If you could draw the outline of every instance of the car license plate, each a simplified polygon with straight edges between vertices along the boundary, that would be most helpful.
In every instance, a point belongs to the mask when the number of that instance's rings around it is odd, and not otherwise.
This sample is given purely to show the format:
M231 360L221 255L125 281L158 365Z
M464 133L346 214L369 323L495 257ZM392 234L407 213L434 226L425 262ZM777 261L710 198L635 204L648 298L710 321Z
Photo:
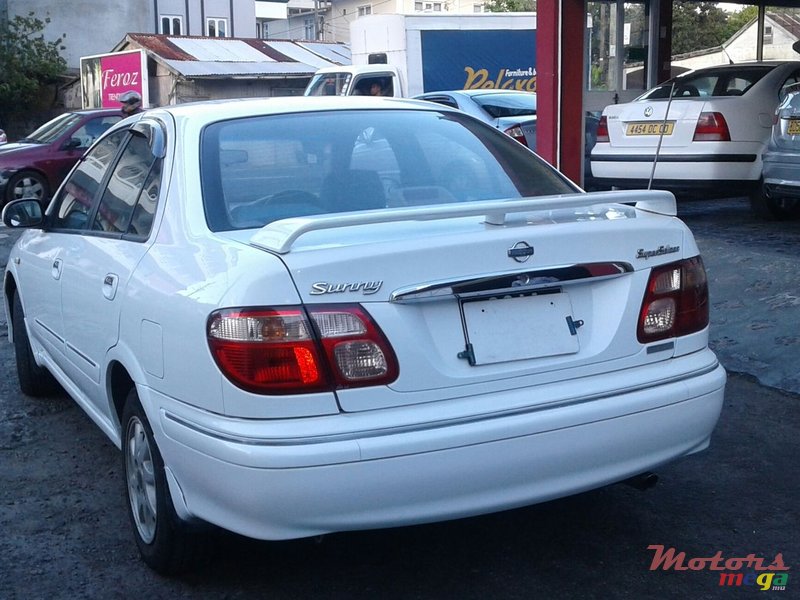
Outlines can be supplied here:
M787 134L794 135L800 134L800 119L788 119Z
M474 364L478 365L577 353L579 349L578 337L571 332L569 322L573 313L568 293L553 293L540 295L484 300L466 301L462 304L468 341L472 348Z
M660 135L663 128L663 135L671 135L673 131L675 122L673 121L669 121L665 123L661 122L631 122L627 124L626 131L626 135L630 136L647 135Z

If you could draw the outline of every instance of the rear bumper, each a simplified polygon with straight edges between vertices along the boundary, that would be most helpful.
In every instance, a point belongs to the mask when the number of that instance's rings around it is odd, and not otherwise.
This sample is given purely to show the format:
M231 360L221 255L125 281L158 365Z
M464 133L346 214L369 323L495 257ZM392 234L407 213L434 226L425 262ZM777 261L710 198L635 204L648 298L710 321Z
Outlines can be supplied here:
M418 407L307 419L253 422L224 418L176 404L150 390L139 390L172 480L173 501L179 514L198 517L227 529L258 539L285 539L353 529L378 528L451 519L508 509L558 498L616 482L705 448L721 411L726 374L709 350L672 361L694 362L696 370L682 378L663 379L664 365L651 365L653 384L604 395L597 382L583 380L569 384L583 396L572 402L499 413L486 413L441 423L426 422L414 427L380 428L381 413L414 412L426 409ZM504 405L507 395L539 395L551 392L539 386L485 398L489 405ZM319 421L337 424L335 434L315 435ZM371 430L361 428L370 418L375 422Z
M770 152L764 155L763 173L765 190L768 195L776 197L800 197L800 155L793 153Z
M718 143L719 148L709 148L707 152L675 153L671 148L664 148L660 154L653 175L654 148L633 148L628 152L617 151L596 147L591 156L592 174L602 182L613 180L616 187L639 187L644 181L645 187L651 176L660 183L660 189L681 190L701 190L725 184L731 190L740 182L753 185L760 179L762 170L761 151L764 146L753 143L736 143L732 146L728 143Z
M650 179L623 179L611 177L604 178L596 177L592 180L597 187L608 189L646 189L667 190L672 192L679 197L701 195L705 198L723 198L745 196L757 188L760 183L758 180L738 180L732 179L721 181L714 181L654 178L651 186Z

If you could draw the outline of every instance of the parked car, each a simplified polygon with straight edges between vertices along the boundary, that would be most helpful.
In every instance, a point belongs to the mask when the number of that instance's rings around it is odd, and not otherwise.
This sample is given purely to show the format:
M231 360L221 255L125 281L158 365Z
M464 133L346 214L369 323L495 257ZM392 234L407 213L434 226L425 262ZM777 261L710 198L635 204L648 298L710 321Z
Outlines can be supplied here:
M536 94L529 92L489 89L461 90L430 92L416 96L416 98L429 101L459 109L503 131L524 145L535 151L536 147L537 118L536 111ZM588 112L585 116L584 171L584 187L589 190L595 187L590 164L590 153L595 143L599 116Z
M0 206L14 199L35 198L44 201L54 191L91 143L110 126L122 118L118 109L98 109L66 112L41 126L27 136L14 143L8 143L0 147Z
M775 119L767 149L763 155L763 184L759 192L751 196L754 210L760 215L778 219L800 219L800 83L789 88L785 97L777 109Z
M521 143L535 150L536 132L536 93L499 89L472 89L447 91L429 92L414 97L459 109L503 131Z
M162 573L187 568L204 545L203 522L259 539L297 538L344 530L389 527L459 518L541 502L632 478L707 447L721 409L726 374L708 345L708 293L702 258L668 191L585 193L512 138L452 108L410 100L363 97L305 97L218 101L156 108L112 127L81 159L42 214L36 200L15 200L2 211L5 225L26 228L11 251L3 285L20 389L29 396L48 393L56 380L122 451L122 468L136 543L145 562Z
M7 136L4 130L0 129L0 144L4 144L7 143Z
M681 194L697 194L721 196L743 195L759 189L762 172L762 154L766 147L774 113L788 86L800 80L800 61L729 64L689 71L650 90L632 102L605 107L600 121L597 142L591 154L592 172L598 182L621 188L645 188L653 174L653 187Z

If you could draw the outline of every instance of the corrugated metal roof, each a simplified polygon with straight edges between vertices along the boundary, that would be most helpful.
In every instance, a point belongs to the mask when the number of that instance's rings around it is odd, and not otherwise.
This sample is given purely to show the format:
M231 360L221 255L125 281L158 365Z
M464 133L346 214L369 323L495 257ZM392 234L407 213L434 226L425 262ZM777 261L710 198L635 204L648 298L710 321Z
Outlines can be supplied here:
M323 67L333 66L332 62L323 58L309 50L291 41L264 41L264 44L274 49L289 58L318 68Z
M350 63L350 47L344 44L317 42L299 42L284 40L263 40L251 38L215 38L192 36L173 36L130 33L126 39L145 50L153 58L161 62L177 73L185 77L265 77L286 75L311 76L318 68ZM130 49L124 43L115 50Z
M165 64L184 77L247 77L287 75L310 76L316 71L316 67L296 62L239 62L235 63L210 61L187 61L165 60Z
M350 47L344 44L338 43L330 43L308 42L294 42L299 46L305 48L331 62L333 66L337 64L343 64L348 65L352 63L352 59Z
M272 59L247 43L239 39L170 37L169 40L179 48L199 61L234 62L272 62Z

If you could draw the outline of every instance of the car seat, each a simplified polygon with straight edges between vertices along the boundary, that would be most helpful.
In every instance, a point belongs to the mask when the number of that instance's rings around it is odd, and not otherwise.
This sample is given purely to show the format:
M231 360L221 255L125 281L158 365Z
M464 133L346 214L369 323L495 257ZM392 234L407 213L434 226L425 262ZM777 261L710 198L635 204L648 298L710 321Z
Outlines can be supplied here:
M320 198L323 205L329 212L343 212L386 208L386 200L384 188L377 172L365 170L348 170L339 172L332 172L324 179L320 193Z

